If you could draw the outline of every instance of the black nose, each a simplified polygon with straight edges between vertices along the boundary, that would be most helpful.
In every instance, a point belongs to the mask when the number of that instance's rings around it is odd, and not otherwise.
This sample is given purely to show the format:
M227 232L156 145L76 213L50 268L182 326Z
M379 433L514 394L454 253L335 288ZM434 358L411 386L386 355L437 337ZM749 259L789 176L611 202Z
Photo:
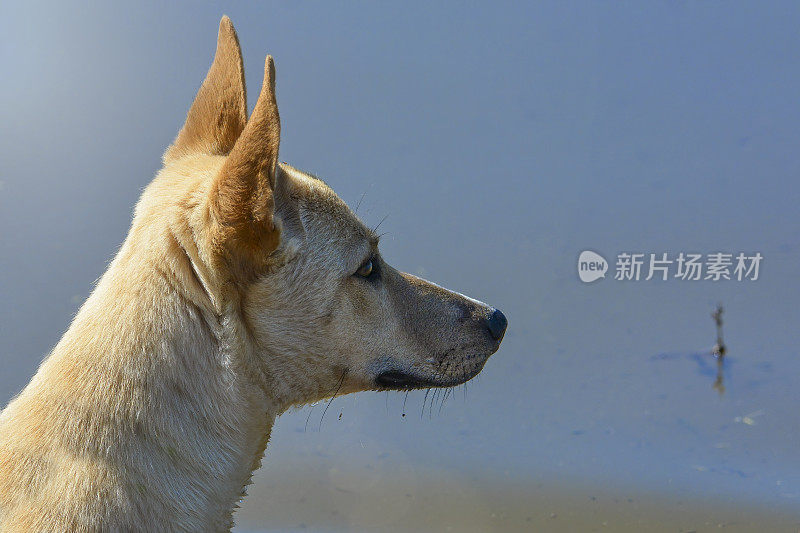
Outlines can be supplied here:
M507 327L508 322L504 314L499 310L495 309L487 321L487 325L492 337L496 340L502 339Z

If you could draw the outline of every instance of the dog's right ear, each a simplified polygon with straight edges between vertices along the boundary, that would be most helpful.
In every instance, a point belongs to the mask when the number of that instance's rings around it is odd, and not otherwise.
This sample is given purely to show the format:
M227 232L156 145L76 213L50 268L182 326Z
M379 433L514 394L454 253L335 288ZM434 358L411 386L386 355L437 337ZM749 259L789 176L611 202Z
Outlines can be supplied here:
M191 154L199 154L224 155L229 153L243 130L247 121L247 109L243 62L237 35L231 21L226 15L220 21L216 53L211 67L187 115L186 122L172 145L166 151L163 158L165 164Z
M280 124L275 91L275 70L272 57L267 55L262 89L254 109L245 127L212 183L209 199L210 211L215 223L214 241L227 252L235 254L238 265L248 265L252 270L257 270L266 263L267 256L278 246L280 229L274 224L274 194L278 169L278 154L280 139Z

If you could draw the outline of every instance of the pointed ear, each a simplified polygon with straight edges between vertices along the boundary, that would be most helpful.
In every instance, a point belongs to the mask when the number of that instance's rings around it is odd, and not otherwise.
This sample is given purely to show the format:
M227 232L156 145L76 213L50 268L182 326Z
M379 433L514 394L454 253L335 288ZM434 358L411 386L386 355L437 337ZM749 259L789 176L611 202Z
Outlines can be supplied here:
M268 56L266 60L263 86L257 102L249 120L215 179L210 192L211 213L218 224L220 238L228 244L234 243L236 248L248 251L254 256L264 257L276 248L279 240L279 229L273 224L274 196L280 138L280 123L275 92L275 70L272 57Z
M246 124L247 116L246 94L242 56L238 38L231 21L226 15L220 21L216 53L211 67L187 115L186 122L172 145L166 151L163 158L165 164L186 155L199 153L221 155L227 154L231 150Z

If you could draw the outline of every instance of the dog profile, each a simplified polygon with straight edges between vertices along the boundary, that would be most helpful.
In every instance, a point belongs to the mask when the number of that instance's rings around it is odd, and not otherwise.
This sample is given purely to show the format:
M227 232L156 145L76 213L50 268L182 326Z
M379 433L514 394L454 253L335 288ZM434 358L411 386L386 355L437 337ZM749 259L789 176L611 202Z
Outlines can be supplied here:
M378 239L323 181L278 161L280 134L273 59L266 57L263 87L248 119L242 53L230 19L222 17L214 60L175 140L163 155L163 166L137 203L128 237L67 330L26 387L0 414L0 531L228 531L233 525L233 512L263 457L274 419L288 409L338 394L369 390L402 390L460 385L477 374L499 346L508 323L500 310L390 267L379 254Z

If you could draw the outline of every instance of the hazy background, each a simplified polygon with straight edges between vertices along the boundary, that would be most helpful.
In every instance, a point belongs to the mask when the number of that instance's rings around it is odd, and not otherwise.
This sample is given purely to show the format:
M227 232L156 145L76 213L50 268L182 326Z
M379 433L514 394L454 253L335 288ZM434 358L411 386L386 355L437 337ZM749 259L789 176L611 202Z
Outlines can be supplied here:
M326 4L100 3L2 3L0 9L0 401L3 405L22 388L59 337L126 235L134 202L160 165L160 156L177 132L212 59L220 15L231 15L242 43L252 108L260 86L265 54L275 56L282 127L281 159L320 175L350 204L372 226L383 219L382 254L395 266L501 307L511 321L505 342L477 379L422 414L424 391L408 395L367 393L335 399L320 425L323 405L288 413L277 421L265 462L241 514L258 528L259 515L293 479L355 494L379 491L398 479L448 479L460 487L564 487L567 493L594 487L636 497L645 493L686 501L746 504L795 513L800 509L800 431L798 381L800 202L800 3L669 2L501 4L483 6L372 3ZM610 278L585 286L576 277L576 258L587 247L613 260L618 252L762 252L761 279L755 282L617 282ZM715 340L711 311L718 301L726 306L725 394L712 389L717 370L707 352ZM380 513L417 512L418 505L389 500ZM300 493L291 520L303 523L302 508L322 504Z

